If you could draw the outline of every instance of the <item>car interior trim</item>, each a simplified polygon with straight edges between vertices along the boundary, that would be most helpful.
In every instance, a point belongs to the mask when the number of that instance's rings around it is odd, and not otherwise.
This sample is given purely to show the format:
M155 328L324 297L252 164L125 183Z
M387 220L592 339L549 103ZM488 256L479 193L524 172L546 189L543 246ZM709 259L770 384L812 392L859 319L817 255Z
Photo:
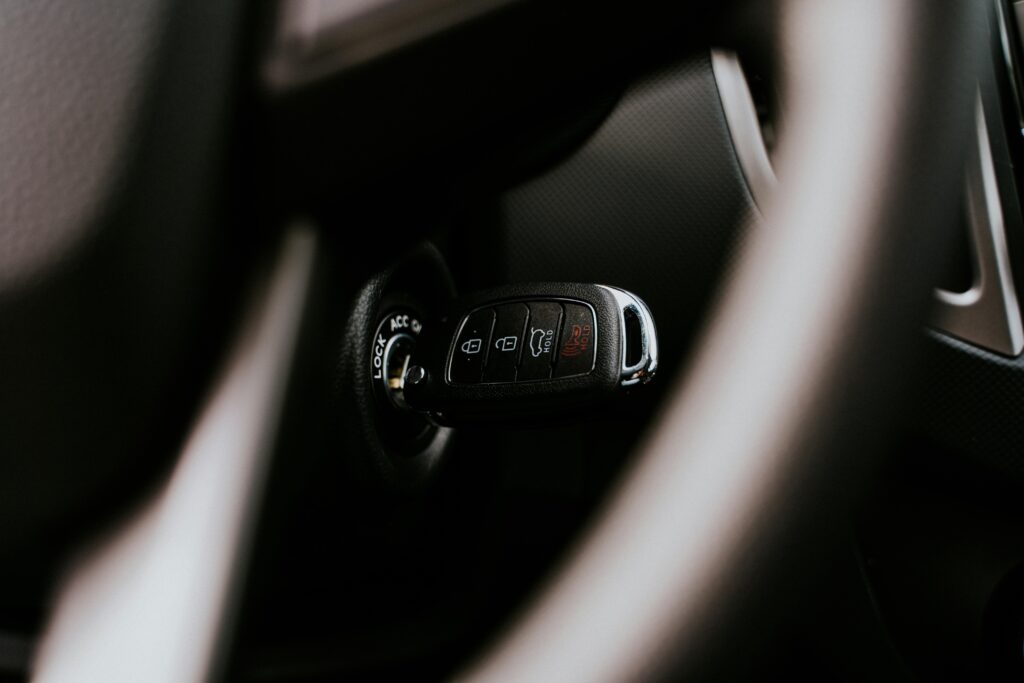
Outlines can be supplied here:
M756 206L763 212L777 182L773 167L764 141L756 109L742 65L737 54L732 51L717 48L711 50L711 66L718 89L722 106L738 161Z
M1009 258L1004 215L991 148L992 143L986 122L982 99L979 94L976 107L976 144L971 147L966 176L969 231L976 273L972 286L966 292L954 292L938 289L936 294L939 304L934 315L936 327L964 340L1003 354L1017 356L1024 348L1024 331Z

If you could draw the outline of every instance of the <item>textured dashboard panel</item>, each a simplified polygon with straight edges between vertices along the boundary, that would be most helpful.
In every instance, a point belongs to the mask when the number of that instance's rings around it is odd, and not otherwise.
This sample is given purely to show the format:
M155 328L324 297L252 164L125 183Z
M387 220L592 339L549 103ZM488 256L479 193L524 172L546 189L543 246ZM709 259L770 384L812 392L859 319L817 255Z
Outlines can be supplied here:
M654 314L663 348L671 350L670 363L679 359L731 258L739 226L758 214L733 149L708 54L657 73L631 88L595 135L562 165L508 193L502 200L503 254L507 277L513 281L539 280L599 282L624 287L645 299Z
M1007 358L937 332L930 332L927 347L926 373L919 398L920 426L930 437L957 454L965 454L977 463L1006 475L1024 480L1024 357Z

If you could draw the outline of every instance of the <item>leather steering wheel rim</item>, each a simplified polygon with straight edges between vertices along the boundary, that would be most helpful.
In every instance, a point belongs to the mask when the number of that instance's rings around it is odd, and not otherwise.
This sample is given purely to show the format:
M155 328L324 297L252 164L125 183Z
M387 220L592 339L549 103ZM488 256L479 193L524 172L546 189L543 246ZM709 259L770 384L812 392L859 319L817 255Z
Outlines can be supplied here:
M950 222L963 157L949 151L963 148L973 95L972 60L981 23L977 5L904 1L828 2L798 0L784 3L782 57L787 83L783 106L789 117L779 150L781 189L766 212L769 228L753 238L715 310L681 385L650 431L628 476L570 558L506 635L466 673L467 680L632 680L654 674L695 672L704 650L736 624L736 612L762 571L778 562L778 543L800 544L802 505L827 500L837 508L850 499L869 463L850 446L864 446L864 431L879 431L889 373L898 372L924 322L935 270L944 252L940 227Z

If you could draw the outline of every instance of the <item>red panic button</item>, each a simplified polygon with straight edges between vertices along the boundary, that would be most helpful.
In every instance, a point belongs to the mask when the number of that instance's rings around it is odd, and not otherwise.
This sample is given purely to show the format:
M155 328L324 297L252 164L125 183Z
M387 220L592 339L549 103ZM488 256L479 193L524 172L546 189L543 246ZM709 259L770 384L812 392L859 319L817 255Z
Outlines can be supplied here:
M564 318L553 377L564 377L587 374L591 371L594 365L596 338L594 334L595 322L590 308L581 304L568 303L564 305Z
M560 354L560 358L574 358L587 352L590 347L592 334L592 326L588 324L581 325L577 324L572 324L571 330L567 330L567 338L561 349Z

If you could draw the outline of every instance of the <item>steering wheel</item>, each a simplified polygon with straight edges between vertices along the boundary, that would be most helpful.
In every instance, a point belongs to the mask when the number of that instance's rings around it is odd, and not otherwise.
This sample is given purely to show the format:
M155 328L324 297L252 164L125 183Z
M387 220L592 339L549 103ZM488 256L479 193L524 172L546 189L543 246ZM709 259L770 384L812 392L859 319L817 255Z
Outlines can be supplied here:
M243 296L234 288L205 301L207 286L222 281L227 238L213 228L235 206L212 203L224 141L225 93L231 93L242 3L146 1L80 9L74 2L34 2L15 7L0 25L4 102L0 124L0 358L3 468L2 533L4 564L50 560L64 544L40 542L103 498L120 510L132 486L160 481L129 518L74 561L60 589L33 666L36 680L207 680L221 671L280 424L310 303L320 294L316 270L327 240L307 223L293 223L281 240L276 216L240 239L239 255L262 263L234 336L218 311ZM752 613L771 613L769 587L801 582L800 564L814 549L820 520L853 502L871 465L870 452L891 402L893 380L910 357L925 316L956 198L973 99L973 62L983 21L976 2L792 0L781 4L777 56L785 82L778 190L715 307L701 341L618 488L564 565L502 637L463 672L466 680L628 680L660 674L695 674ZM538 27L533 56L508 86L519 96L541 72L549 81L612 63L644 38L632 20L600 8L601 30L580 29L578 50L564 50L569 10L502 2L402 2L363 12L357 4L296 1L286 5L262 75L271 92L284 92L371 64L344 83L357 92L396 98L379 84L410 44L455 45L458 56L550 12L559 20ZM291 125L275 160L322 133L347 90L312 89L271 121ZM287 184L297 205L315 195L321 163L299 163L253 182ZM479 93L464 112L426 117L423 125L448 134L472 115L506 105L504 97ZM391 161L410 140L402 137L382 146L354 147L348 164L374 168L376 154ZM723 11L693 2L656 31L699 32L681 16L707 20ZM442 101L456 86L423 66L417 80ZM181 447L140 465L138 455L169 441ZM310 31L310 16L333 17L329 32ZM355 114L364 126L387 125Z

